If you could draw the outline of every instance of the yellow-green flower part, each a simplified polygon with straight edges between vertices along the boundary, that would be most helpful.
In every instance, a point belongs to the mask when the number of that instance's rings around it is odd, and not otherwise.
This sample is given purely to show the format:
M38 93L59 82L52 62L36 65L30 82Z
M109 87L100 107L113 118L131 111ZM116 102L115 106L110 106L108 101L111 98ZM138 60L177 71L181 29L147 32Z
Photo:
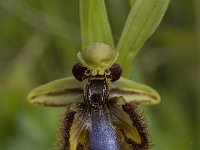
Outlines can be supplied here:
M118 51L114 51L111 47L103 43L99 43L97 42L87 47L87 48L80 52L78 52L77 56L81 64L82 64L86 67L91 70L93 75L99 74L103 74L105 70L112 66L116 61L118 57L119 54Z

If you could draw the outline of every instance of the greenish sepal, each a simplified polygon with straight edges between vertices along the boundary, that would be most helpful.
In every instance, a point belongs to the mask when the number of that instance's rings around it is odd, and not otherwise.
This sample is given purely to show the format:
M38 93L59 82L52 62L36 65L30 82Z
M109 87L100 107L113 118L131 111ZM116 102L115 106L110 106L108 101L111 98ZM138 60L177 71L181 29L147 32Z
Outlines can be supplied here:
M105 5L104 0L80 0L80 15L82 42L82 48L84 49L90 45L93 44L97 42L101 42L106 44L114 48L114 43L110 26L106 10L106 6Z
M111 97L118 97L122 96L125 100L127 103L144 104L158 104L160 101L160 97L158 93L155 90L148 86L135 82L131 80L129 80L125 78L121 77L119 80L113 83L111 83L110 96Z
M46 106L59 107L68 105L72 103L78 102L83 100L82 94L83 92L83 82L81 82L77 81L74 77L68 77L66 78L58 79L50 82L46 84L40 86L34 89L29 93L28 97L28 101L33 104Z

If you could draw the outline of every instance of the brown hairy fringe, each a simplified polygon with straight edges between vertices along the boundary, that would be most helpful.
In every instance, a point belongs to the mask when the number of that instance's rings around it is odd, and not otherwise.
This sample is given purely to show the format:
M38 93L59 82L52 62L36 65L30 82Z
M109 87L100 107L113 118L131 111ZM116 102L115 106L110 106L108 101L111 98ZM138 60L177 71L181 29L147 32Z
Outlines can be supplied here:
M70 143L69 142L70 134L70 130L73 123L74 117L76 113L75 111L71 111L71 112L66 111L63 116L63 119L61 123L62 126L61 127L59 130L59 139L57 143L58 147L58 150L68 150L69 148Z
M133 124L137 129L141 137L142 143L140 144L138 144L133 141L129 138L128 139L124 133L123 132L125 139L125 141L131 146L133 150L149 150L151 146L149 139L149 135L148 135L145 122L143 116L139 114L138 113L136 107L137 109L137 106L125 103L127 104L123 105L122 106L123 110L127 113L128 113L133 123Z

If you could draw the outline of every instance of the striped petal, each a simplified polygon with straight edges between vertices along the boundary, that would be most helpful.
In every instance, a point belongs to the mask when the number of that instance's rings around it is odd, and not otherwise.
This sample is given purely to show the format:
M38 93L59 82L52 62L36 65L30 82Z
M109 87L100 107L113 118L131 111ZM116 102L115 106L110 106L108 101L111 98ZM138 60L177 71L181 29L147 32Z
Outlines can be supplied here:
M83 91L82 89L83 83L78 81L73 77L68 77L66 78L60 79L53 81L50 82L34 89L29 93L28 98L29 102L34 104L46 106L58 107L65 106L69 104L77 102L82 101L82 95Z
M131 103L148 104L156 104L160 102L160 97L158 93L153 89L145 85L138 83L135 82L122 77L117 81L112 83L111 86L110 93L110 97L117 97L121 96L125 99L127 103Z

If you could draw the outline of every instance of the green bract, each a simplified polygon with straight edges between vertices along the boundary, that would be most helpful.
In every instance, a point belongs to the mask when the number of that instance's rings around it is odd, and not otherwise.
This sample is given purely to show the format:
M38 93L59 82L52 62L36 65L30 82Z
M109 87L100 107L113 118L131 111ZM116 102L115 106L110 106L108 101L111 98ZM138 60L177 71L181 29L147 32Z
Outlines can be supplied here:
M132 0L132 7L126 22L116 49L119 51L120 55L118 61L119 64L121 64L124 71L123 74L124 76L128 76L131 69L131 65L134 58L146 41L154 32L160 23L168 6L169 2L169 0Z

